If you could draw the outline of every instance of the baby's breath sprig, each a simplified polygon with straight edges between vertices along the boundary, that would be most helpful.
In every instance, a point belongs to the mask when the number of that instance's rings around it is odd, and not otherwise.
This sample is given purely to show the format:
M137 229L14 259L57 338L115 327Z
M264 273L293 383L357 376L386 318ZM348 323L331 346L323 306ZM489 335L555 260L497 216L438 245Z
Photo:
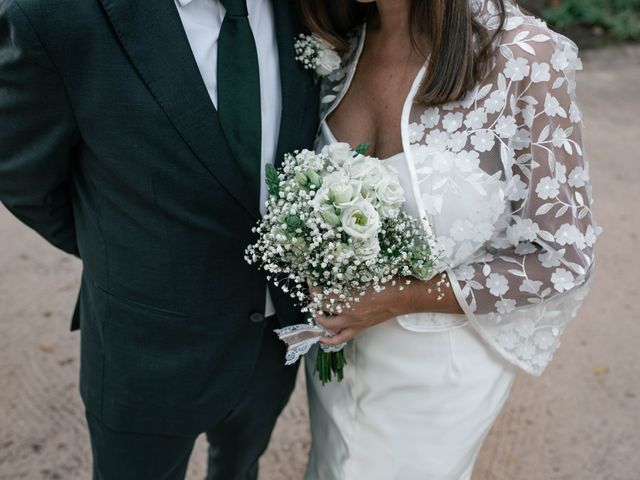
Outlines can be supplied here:
M296 57L294 58L301 63L305 69L313 71L316 79L329 75L340 67L341 59L335 49L327 42L315 34L308 35L300 34L296 40L294 45Z

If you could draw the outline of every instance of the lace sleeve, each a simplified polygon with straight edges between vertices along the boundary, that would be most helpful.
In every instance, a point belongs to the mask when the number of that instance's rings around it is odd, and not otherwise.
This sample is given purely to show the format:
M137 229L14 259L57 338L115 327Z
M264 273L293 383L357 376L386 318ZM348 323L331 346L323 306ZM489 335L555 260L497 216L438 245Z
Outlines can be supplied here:
M588 165L583 155L581 132L581 116L575 100L575 70L581 67L575 45L560 35L553 41L542 33L518 52L517 57L511 48L499 47L506 63L495 79L501 90L506 92L506 107L511 115L499 117L497 123L512 123L512 132L504 149L508 158L507 194L511 203L507 227L503 235L494 237L486 252L457 267L451 273L458 298L463 308L481 330L515 363L533 373L539 373L549 360L564 326L574 314L584 294L579 287L586 284L592 270L597 229L591 212L592 198Z

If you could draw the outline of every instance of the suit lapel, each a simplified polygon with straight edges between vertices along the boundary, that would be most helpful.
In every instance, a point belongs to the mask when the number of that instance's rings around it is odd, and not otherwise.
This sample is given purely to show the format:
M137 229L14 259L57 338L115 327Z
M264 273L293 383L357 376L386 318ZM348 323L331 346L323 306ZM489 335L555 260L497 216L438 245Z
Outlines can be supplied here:
M192 53L177 10L173 0L100 0L124 49L153 96L163 109L172 124L200 161L228 192L240 202L249 213L255 217L259 215L258 206L243 180L221 128L217 114L209 96Z
M272 0L276 27L276 36L278 45L282 94L282 110L280 130L276 156L276 166L282 162L284 154L300 146L299 132L305 109L305 103L310 90L313 85L313 79L312 74L305 70L295 59L294 40L303 31L303 27L297 19L294 12L294 6L292 0Z

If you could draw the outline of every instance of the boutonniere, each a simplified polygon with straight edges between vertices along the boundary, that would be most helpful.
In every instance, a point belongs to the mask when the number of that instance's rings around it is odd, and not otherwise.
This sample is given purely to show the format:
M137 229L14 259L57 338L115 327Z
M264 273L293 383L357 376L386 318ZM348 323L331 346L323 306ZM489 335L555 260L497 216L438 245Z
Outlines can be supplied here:
M314 72L316 79L327 76L339 68L341 63L341 58L335 49L327 42L314 34L308 35L300 34L296 40L295 46L296 60L302 63L303 67Z

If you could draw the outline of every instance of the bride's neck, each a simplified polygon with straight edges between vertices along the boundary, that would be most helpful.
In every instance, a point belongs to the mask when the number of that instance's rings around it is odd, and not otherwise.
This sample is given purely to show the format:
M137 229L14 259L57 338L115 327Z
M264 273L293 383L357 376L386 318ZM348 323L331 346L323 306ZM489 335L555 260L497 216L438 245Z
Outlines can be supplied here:
M386 35L394 35L404 34L408 36L409 28L409 20L410 0L376 0L378 13L376 21L376 26L380 33Z
M376 0L377 10L376 14L368 28L369 32L374 34L369 37L370 42L381 54L390 48L392 53L396 56L401 52L406 52L411 56L413 52L413 45L410 32L410 0Z

